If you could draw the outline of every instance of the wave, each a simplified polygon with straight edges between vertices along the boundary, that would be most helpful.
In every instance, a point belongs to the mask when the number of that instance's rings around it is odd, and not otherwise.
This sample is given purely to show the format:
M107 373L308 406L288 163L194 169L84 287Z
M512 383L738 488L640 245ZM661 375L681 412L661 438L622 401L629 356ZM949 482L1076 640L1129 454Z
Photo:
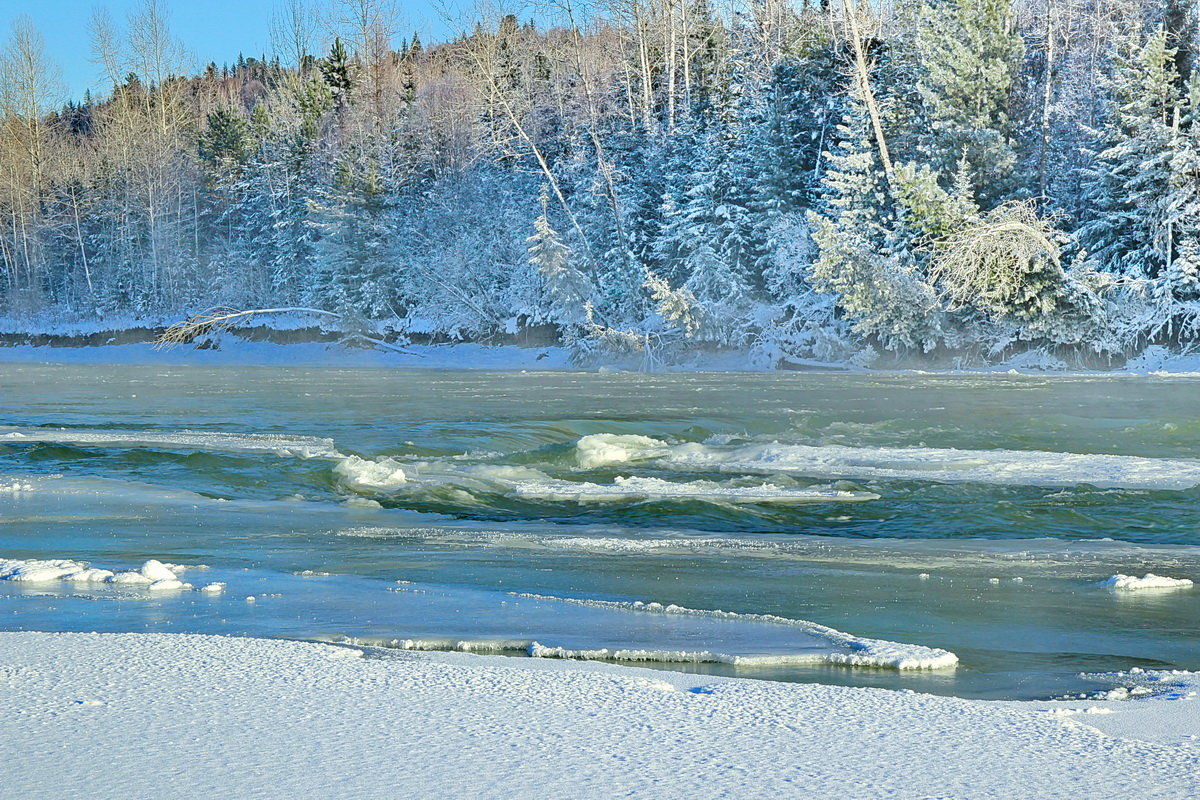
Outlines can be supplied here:
M656 468L693 471L752 474L786 474L828 479L892 479L1057 487L1087 484L1101 488L1167 490L1183 490L1200 486L1200 460L1043 451L993 450L964 450L949 448L854 447L839 445L752 444L736 446L694 443L672 444L647 437L635 437L640 441L629 441L630 437L607 434L595 434L581 438L576 445L577 459L591 468L627 463L645 462Z
M617 477L613 484L605 485L583 482L553 481L515 486L512 495L522 498L555 501L572 501L582 503L668 501L688 500L737 504L794 504L840 502L860 502L880 499L877 493L817 488L790 488L764 483L754 486L734 486L705 481L679 483L653 478L631 477Z
M605 503L633 503L659 501L694 501L735 504L790 504L869 501L880 498L876 493L828 488L803 488L785 487L763 482L756 485L723 484L710 481L673 482L656 478L618 477L610 485L557 479L539 470L523 466L483 464L453 464L442 462L418 462L402 464L388 457L375 461L349 456L339 461L332 469L343 489L366 494L405 494L414 495L460 490L455 499L461 501L474 499L462 496L462 492L500 495L509 499L548 502Z

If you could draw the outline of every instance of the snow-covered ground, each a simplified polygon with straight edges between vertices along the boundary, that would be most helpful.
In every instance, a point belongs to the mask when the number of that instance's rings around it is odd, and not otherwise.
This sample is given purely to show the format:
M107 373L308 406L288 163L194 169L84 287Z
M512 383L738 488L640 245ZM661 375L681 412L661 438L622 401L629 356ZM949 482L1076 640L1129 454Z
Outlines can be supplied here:
M990 703L891 691L715 678L591 663L365 649L301 642L171 634L109 634L0 632L0 795L27 800L74 797L355 798L443 797L876 798L1037 798L1180 798L1200 795L1200 705L1193 687L1196 675L1130 676L1169 692L1140 699L1039 703Z

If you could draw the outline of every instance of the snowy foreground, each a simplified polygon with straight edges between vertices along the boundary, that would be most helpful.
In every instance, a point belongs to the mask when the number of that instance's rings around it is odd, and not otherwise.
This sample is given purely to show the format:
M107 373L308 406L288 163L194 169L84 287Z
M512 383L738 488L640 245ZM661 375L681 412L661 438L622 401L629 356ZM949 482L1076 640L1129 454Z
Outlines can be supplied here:
M351 648L324 644L172 634L73 634L0 632L0 750L3 796L27 798L102 797L149 798L194 796L219 798L590 797L1033 798L1180 798L1200 795L1200 701L1181 675L1168 695L1133 700L1044 703L989 703L882 690L723 679L588 663Z

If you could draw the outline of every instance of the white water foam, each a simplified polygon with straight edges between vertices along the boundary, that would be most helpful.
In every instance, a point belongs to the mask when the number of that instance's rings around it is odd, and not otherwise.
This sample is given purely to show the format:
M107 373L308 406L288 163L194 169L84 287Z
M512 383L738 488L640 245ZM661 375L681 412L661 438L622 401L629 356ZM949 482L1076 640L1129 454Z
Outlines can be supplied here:
M740 656L702 651L672 651L568 650L561 648L541 649L540 655L600 659L670 661L703 661L745 665L772 665L820 663L905 670L925 670L954 668L959 660L955 654L941 649L856 636L818 623L766 614L748 614L715 610L702 610L658 603L605 601L568 598L527 593L511 593L516 597L581 605L590 607L644 613L678 615L794 627L841 650L842 652L782 654Z
M552 481L514 486L513 493L516 497L554 501L573 501L581 503L638 502L657 500L692 500L738 504L794 504L840 502L860 502L880 499L876 493L814 488L788 488L766 483L755 486L730 486L707 481L676 483L655 478L635 477L617 477L613 484L603 485L585 482Z
M580 439L576 445L576 462L582 469L592 469L607 465L634 462L667 455L670 449L667 443L643 435L593 434Z
M385 492L394 490L408 483L406 473L398 462L390 458L384 458L376 461L353 456L349 456L340 460L332 469L342 487L359 492Z
M674 445L651 439L609 448L606 444L620 437L610 434L595 434L581 438L576 446L577 460L585 453L590 467L644 461L663 468L750 474L784 473L822 478L893 479L983 483L1005 485L1068 486L1087 484L1102 488L1180 490L1200 486L1200 460L1040 451L994 450L963 450L948 448L853 447L838 445L759 444L728 446L693 443Z
M593 503L622 503L664 500L691 500L716 503L745 504L790 504L869 501L880 498L876 493L811 487L800 488L779 486L765 482L750 486L729 485L708 481L674 482L656 478L617 477L611 485L556 479L536 469L519 465L457 464L442 462L418 462L402 464L389 457L375 461L349 456L338 462L333 470L343 488L362 493L416 493L457 489L464 490L456 500L467 503L473 499L467 492L487 492L531 501Z

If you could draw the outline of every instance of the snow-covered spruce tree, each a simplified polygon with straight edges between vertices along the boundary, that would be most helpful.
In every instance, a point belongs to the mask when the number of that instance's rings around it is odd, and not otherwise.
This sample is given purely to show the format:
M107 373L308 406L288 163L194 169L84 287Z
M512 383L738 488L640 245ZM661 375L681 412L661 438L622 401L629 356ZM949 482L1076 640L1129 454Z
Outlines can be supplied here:
M255 258L262 266L272 293L273 304L293 305L311 298L310 289L314 272L315 244L320 235L314 223L315 197L328 178L321 166L320 140L324 120L334 104L329 88L319 77L292 76L283 87L269 113L260 106L252 117L252 128L259 143L257 151L244 171L239 191L260 210L263 218L252 221L256 229L250 237Z
M204 219L211 233L205 242L206 272L213 276L212 293L206 300L208 304L227 304L242 308L255 308L269 303L270 288L259 260L266 216L263 202L265 198L250 176L250 167L258 149L258 144L247 121L239 109L223 105L208 115L206 127L198 136L198 152L204 171L206 198Z
M1193 73L1186 86L1185 99L1170 165L1171 179L1166 205L1169 250L1166 264L1155 286L1158 328L1150 333L1155 336L1164 335L1186 345L1192 345L1200 335L1200 74Z
M1170 47L1166 32L1161 28L1145 35L1135 32L1117 45L1111 88L1111 106L1102 137L1102 149L1087 172L1084 208L1087 215L1077 231L1078 241L1098 269L1131 278L1151 278L1162 274L1172 249L1168 189L1175 179L1174 154L1176 147L1181 99L1175 67L1175 51Z
M543 282L543 299L534 320L550 322L564 330L576 328L587 320L587 308L595 291L591 281L573 265L573 252L551 225L548 212L549 202L547 191L543 188L540 198L542 212L534 221L535 233L528 237L529 262L535 267Z
M1016 29L1012 0L931 0L922 7L917 39L921 73L918 86L930 127L922 147L927 164L947 180L964 158L976 192L985 205L993 205L1006 193L1016 157L1009 111L1014 82L1021 65L1024 49L1022 39Z
M724 124L711 124L706 134L697 138L701 144L680 197L666 197L663 209L664 225L654 246L659 263L670 265L670 274L692 296L699 310L699 324L689 335L696 341L728 346L744 344L752 301L751 276L756 268L761 248L748 207L751 197L745 186L740 186L735 165L731 163L733 144Z
M861 336L875 338L887 348L929 350L938 344L943 334L936 294L924 277L912 244L916 237L901 219L873 137L860 86L852 90L845 118L838 129L838 144L827 156L828 166L823 177L824 194L818 211L810 212L809 218L818 254L811 268L811 281L818 290L835 293L840 310L852 321L853 330Z
M778 213L794 213L809 207L818 194L821 162L825 151L831 147L838 122L844 112L841 95L836 89L841 63L833 44L823 37L802 54L787 54L774 64L767 86L747 96L747 105L756 104L762 106L752 124L745 127L752 163L763 208Z
M312 224L317 230L313 284L308 287L307 304L345 314L357 314L369 317L400 317L395 304L394 282L396 277L389 251L390 243L394 240L387 213L387 195L379 178L377 167L369 156L354 157L350 154L335 166L332 185L316 198Z

